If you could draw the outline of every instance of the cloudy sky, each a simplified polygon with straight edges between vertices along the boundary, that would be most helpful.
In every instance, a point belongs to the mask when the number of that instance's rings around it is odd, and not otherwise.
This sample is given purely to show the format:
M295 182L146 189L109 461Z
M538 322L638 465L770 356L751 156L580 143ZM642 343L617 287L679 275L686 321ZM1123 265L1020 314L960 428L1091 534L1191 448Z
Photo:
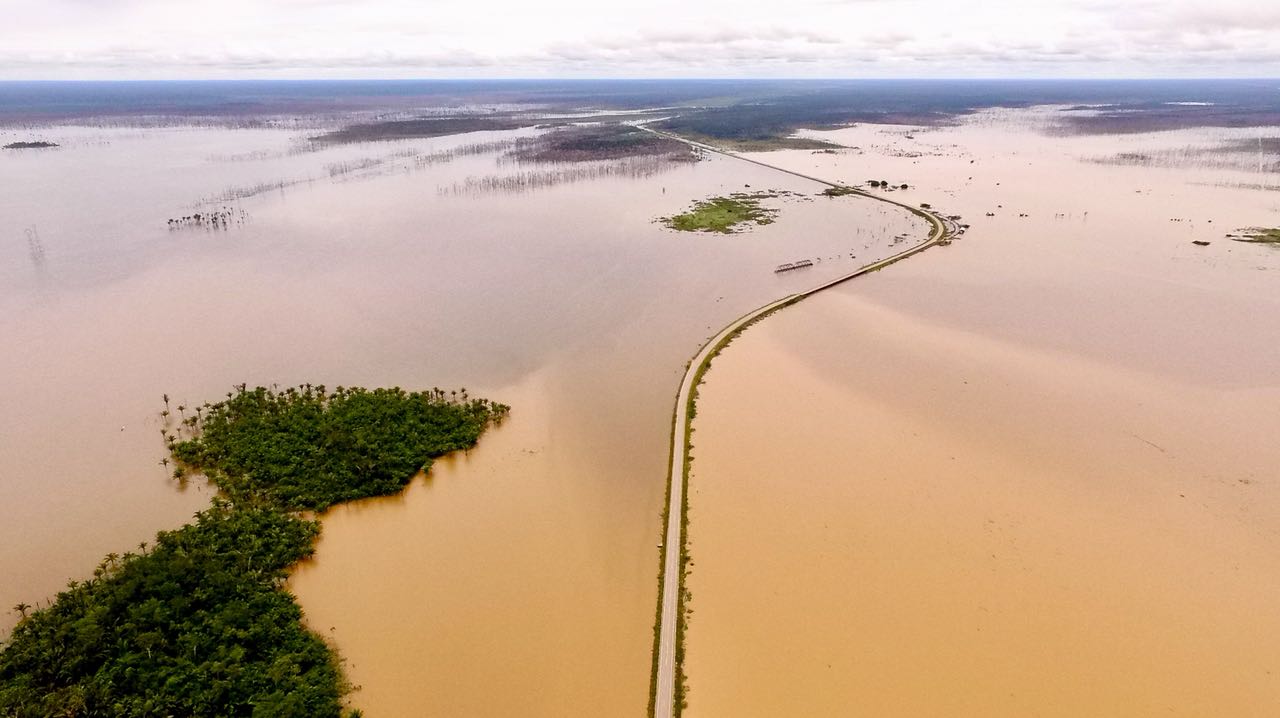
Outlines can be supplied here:
M597 77L1272 77L1280 75L1280 0L632 0L0 0L0 79L296 78Z

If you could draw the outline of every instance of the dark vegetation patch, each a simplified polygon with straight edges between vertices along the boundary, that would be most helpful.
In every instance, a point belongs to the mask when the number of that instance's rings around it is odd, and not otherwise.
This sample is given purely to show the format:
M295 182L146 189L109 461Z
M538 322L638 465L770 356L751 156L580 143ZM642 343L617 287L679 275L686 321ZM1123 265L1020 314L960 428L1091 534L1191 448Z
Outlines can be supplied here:
M58 147L58 144L46 141L20 141L4 145L2 149L41 149Z
M871 187L890 191L894 191L896 189L905 190L909 189L909 184L892 184L886 180L876 180L868 180L867 184Z
M696 202L688 211L660 220L668 227L679 231L698 232L731 233L736 231L746 224L766 225L772 223L778 210L762 207L759 202L763 199L777 197L778 193L762 192L760 193L736 193L727 197L718 197Z
M1271 244L1280 245L1280 228L1255 228L1240 230L1236 233L1227 235L1228 238L1237 241L1250 243Z
M829 197L836 197L857 194L859 194L859 190L845 185L839 185L835 186L829 187L822 191L822 195Z
M1268 81L1022 81L885 80L881 81L803 81L765 85L750 96L717 106L688 108L659 126L682 135L741 141L769 141L786 138L799 128L828 129L861 123L946 126L978 110L993 108L1022 108L1038 105L1068 105L1087 112L1063 112L1064 125L1068 131L1094 133L1133 132L1190 127L1248 127L1280 124L1280 98ZM1208 105L1169 104L1189 100L1212 103Z
M1068 113L1064 115L1067 130L1081 134L1130 134L1206 127L1219 128L1241 128L1275 126L1280 124L1280 107L1248 105L1196 106L1136 103L1122 105L1082 114ZM1251 149L1256 150L1256 141Z
M519 139L510 155L520 161L543 162L576 162L620 159L630 157L665 157L677 161L696 161L698 157L690 146L682 142L631 126L618 124L603 124L586 126L575 126L554 130L535 137Z
M680 133L685 137L694 141L716 146L735 152L760 152L789 149L802 150L815 150L833 152L840 146L833 143L809 138L785 136L778 136L763 138L723 138L695 132L691 133Z
M832 148L833 144L817 140L790 137L798 128L833 129L860 122L921 125L940 125L953 123L957 115L967 113L967 109L959 108L950 113L928 110L912 112L861 110L852 105L842 103L835 96L820 100L813 98L781 98L775 102L691 111L659 123L660 128L688 137L745 151L783 149L819 149Z
M691 137L700 135L722 141L759 142L769 143L787 139L799 128L832 129L859 123L945 126L978 109L1001 106L1022 107L1049 102L1065 102L1064 97L1093 95L1085 87L1064 83L1035 83L1012 81L919 81L808 81L775 84L747 98L721 106L696 108L684 111L661 124L662 128Z
M1254 139L1238 139L1225 143L1222 148L1225 151L1248 153L1255 153L1260 152L1269 155L1280 155L1280 137L1261 137Z
M322 510L339 502L399 492L417 472L427 470L435 457L472 447L486 427L507 415L507 406L437 389L412 393L399 389L339 388L330 394L323 386L306 385L277 392L262 387L235 392L225 400L205 407L190 424L197 430L192 438L171 443L174 456L184 467L202 472L236 501L261 500L285 510Z
M1145 167L1189 167L1230 169L1248 172L1280 172L1280 142L1275 138L1256 138L1247 140L1233 140L1210 145L1190 144L1180 147L1170 147L1142 152L1123 152L1086 159L1097 164Z
M240 225L246 221L248 215L244 209L227 206L207 208L205 211L168 219L167 226L171 230L194 228L202 228L212 230L225 230L233 226Z
M503 116L499 117L481 116L397 120L357 124L313 137L313 141L330 144L427 138L445 136L480 131L493 131L512 130L539 125L541 120Z
M626 157L606 162L574 163L555 163L550 168L523 170L517 172L468 177L464 180L437 189L441 195L464 195L477 196L489 194L512 194L545 189L562 185L597 180L614 177L647 178L675 168L678 164L663 156L642 156L638 157Z
M57 716L339 716L343 682L334 656L320 638L301 627L301 611L290 595L279 588L289 566L310 554L319 525L265 508L236 508L219 501L184 528L159 534L152 550L108 556L88 581L72 581L50 606L22 618L0 655L0 715L18 718Z
M88 581L73 581L48 607L15 606L21 617L9 640L0 646L0 715L7 718L205 716L339 717L342 697L348 689L334 653L320 638L303 627L301 609L283 586L289 566L310 555L321 526L294 513L302 509L322 509L336 502L395 492L440 454L473 446L483 430L505 417L509 408L459 392L345 389L305 386L281 391L240 387L223 401L194 409L176 407L181 422L174 428L167 395L164 434L177 465L173 476L183 478L187 466L199 467L225 494L190 525L158 535L153 550L108 556Z

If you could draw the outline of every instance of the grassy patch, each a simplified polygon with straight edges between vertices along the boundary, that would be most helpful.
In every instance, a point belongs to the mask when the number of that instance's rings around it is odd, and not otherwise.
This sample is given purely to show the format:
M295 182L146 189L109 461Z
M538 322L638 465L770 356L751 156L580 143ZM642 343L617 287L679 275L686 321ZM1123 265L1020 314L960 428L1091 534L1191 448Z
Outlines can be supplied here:
M838 185L824 189L822 193L823 196L832 197L836 197L857 194L860 192L855 188L843 185Z
M745 224L767 225L773 222L777 210L760 206L760 199L775 197L776 193L736 193L727 197L717 197L702 201L695 202L691 209L683 213L662 219L663 223L670 228L681 231L699 232L732 233Z
M1248 228L1250 229L1241 230L1236 234L1226 235L1231 239L1242 242L1280 245L1280 228Z

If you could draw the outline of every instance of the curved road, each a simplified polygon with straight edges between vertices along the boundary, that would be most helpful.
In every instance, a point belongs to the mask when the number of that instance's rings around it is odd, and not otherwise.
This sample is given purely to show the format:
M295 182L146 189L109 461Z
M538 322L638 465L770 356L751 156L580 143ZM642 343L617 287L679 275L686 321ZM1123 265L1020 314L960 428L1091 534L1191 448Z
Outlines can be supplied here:
M927 220L933 227L927 240L904 251L802 292L788 296L750 312L724 328L704 345L690 363L682 381L677 397L672 438L668 496L664 537L656 670L653 680L653 717L672 718L682 709L675 704L675 688L681 672L676 660L683 581L681 562L684 544L685 494L687 480L690 415L693 398L711 359L736 335L751 323L814 294L854 278L880 269L944 241L955 231L954 226L935 213L855 189L854 194L899 206ZM703 150L728 156L833 187L841 185L744 157L707 145L641 126L644 130L680 141Z

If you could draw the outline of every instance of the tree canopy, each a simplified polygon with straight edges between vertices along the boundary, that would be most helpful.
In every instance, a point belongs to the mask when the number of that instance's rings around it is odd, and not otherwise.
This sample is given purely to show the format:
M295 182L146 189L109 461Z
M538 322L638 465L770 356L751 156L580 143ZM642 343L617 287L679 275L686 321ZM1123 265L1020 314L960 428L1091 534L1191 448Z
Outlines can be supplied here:
M234 497L259 496L286 510L321 510L339 502L399 492L417 471L429 469L433 457L472 447L486 427L510 411L506 406L437 389L410 393L398 388L383 389L340 388L328 394L323 386L305 386L278 391L261 388L238 391L224 401L209 405L194 437L174 444L173 455L183 464L206 473L219 487Z
M70 583L49 608L33 613L19 623L0 657L0 714L17 718L44 716L339 716L341 674L326 644L300 625L301 611L290 595L278 588L289 565L310 554L319 526L271 509L241 508L220 501L182 529L160 533L151 551L107 558L89 580Z
M321 526L296 514L300 510L320 510L338 502L396 492L438 455L472 447L486 427L503 419L510 408L458 392L339 388L333 392L306 385L281 391L240 387L220 403L203 405L188 417L186 405L177 407L188 438L169 433L168 395L163 413L170 450L179 464L203 471L225 494L187 526L158 534L153 549L107 557L87 581L71 581L49 606L29 613L30 605L20 603L22 618L0 651L0 718L218 716L338 718L347 688L336 655L324 641L302 625L302 610L283 586L290 566L311 554Z

